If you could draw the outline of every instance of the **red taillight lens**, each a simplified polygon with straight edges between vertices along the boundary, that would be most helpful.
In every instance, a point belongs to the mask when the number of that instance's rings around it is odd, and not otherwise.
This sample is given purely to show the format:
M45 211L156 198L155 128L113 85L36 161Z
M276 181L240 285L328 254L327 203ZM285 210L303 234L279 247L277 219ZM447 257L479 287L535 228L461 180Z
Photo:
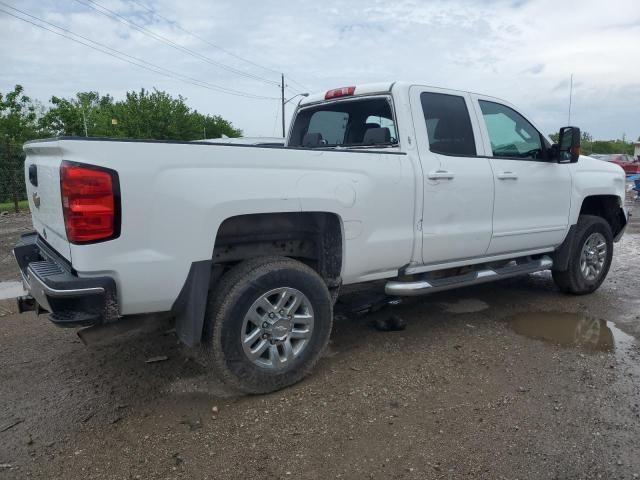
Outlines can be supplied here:
M61 192L65 226L68 240L73 243L87 243L109 239L117 236L118 224L116 198L117 176L115 172L88 166L82 166L63 162L60 171Z
M327 91L325 95L325 100L329 100L329 99L341 97L354 95L355 90L356 86L351 86L347 87L343 87Z

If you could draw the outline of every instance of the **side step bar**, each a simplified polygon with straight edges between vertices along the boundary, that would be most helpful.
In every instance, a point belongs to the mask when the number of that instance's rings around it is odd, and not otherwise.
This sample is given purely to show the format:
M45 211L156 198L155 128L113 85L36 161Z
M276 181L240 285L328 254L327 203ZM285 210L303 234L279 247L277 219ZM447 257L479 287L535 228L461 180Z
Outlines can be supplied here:
M468 273L462 275L429 280L416 280L407 282L397 281L388 281L385 287L385 291L387 295L401 296L418 296L456 288L484 283L536 272L552 268L553 262L549 256L543 256L542 258L518 265L511 265L496 269L486 269Z

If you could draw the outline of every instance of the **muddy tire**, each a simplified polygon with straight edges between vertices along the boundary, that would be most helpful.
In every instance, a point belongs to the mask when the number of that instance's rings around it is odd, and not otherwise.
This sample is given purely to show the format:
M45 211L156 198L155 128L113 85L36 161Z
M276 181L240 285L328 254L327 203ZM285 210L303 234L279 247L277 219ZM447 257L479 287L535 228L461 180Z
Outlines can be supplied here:
M570 256L567 270L552 272L555 283L563 292L579 295L591 293L597 289L605 279L610 267L613 253L613 236L609 224L601 217L589 215L581 215L578 221Z
M317 363L329 340L333 317L331 296L323 280L313 269L298 261L284 257L265 257L244 261L225 274L211 292L205 316L204 351L207 364L226 385L246 393L259 394L275 391L296 383L306 376Z

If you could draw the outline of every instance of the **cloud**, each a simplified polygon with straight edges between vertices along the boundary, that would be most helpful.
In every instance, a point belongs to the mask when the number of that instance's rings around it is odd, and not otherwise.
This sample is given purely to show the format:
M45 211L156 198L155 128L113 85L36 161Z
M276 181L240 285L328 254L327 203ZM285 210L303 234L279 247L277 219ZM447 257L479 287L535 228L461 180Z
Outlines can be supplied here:
M400 0L393 2L378 0L327 0L320 2L286 0L276 1L138 0L206 40L196 39L132 1L96 0L102 5L166 38L224 64L278 83L280 70L287 74L288 95L374 81L405 79L446 87L477 91L505 98L521 108L549 133L565 123L569 76L574 73L575 124L587 127L595 137L608 138L626 132L628 138L640 136L640 94L640 66L635 60L640 39L640 7L636 0L611 1L605 9L598 0L585 0L580 6L549 0L440 1ZM30 95L46 102L53 95L70 96L81 90L97 90L120 97L128 90L156 87L187 97L190 105L205 113L220 114L251 135L272 135L277 127L278 100L250 100L207 90L144 70L0 14L0 87L4 92L17 83L23 84ZM76 2L58 2L54 0L22 0L16 7L111 47L188 76L255 94L277 97L280 93L276 85L242 77L180 52L120 22L114 21ZM216 45L252 62L227 54Z
M522 71L522 73L528 73L533 75L537 75L541 73L544 70L545 66L542 62L532 66Z

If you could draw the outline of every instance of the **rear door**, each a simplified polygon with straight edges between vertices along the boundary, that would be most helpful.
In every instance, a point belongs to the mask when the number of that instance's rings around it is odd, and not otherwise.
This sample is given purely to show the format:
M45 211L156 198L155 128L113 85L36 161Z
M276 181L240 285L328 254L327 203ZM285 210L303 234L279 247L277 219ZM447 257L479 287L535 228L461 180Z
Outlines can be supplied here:
M413 121L415 126L417 147L423 171L423 207L422 230L423 239L422 258L424 264L434 264L483 256L490 244L493 203L493 176L488 157L483 159L484 147L469 96L465 93L418 86L412 86L410 91Z
M485 149L489 157L495 181L495 198L492 239L487 254L501 254L527 250L546 249L559 245L564 238L568 227L571 191L571 178L568 166L547 159L549 144L535 126L511 106L493 98L471 95L479 118L485 144Z
M26 158L25 163L25 179L30 209L34 228L46 242L50 244L57 252L68 260L71 260L70 247L66 234L61 200L60 183L60 167L62 160L60 150L56 141L50 142L35 142L25 145Z

